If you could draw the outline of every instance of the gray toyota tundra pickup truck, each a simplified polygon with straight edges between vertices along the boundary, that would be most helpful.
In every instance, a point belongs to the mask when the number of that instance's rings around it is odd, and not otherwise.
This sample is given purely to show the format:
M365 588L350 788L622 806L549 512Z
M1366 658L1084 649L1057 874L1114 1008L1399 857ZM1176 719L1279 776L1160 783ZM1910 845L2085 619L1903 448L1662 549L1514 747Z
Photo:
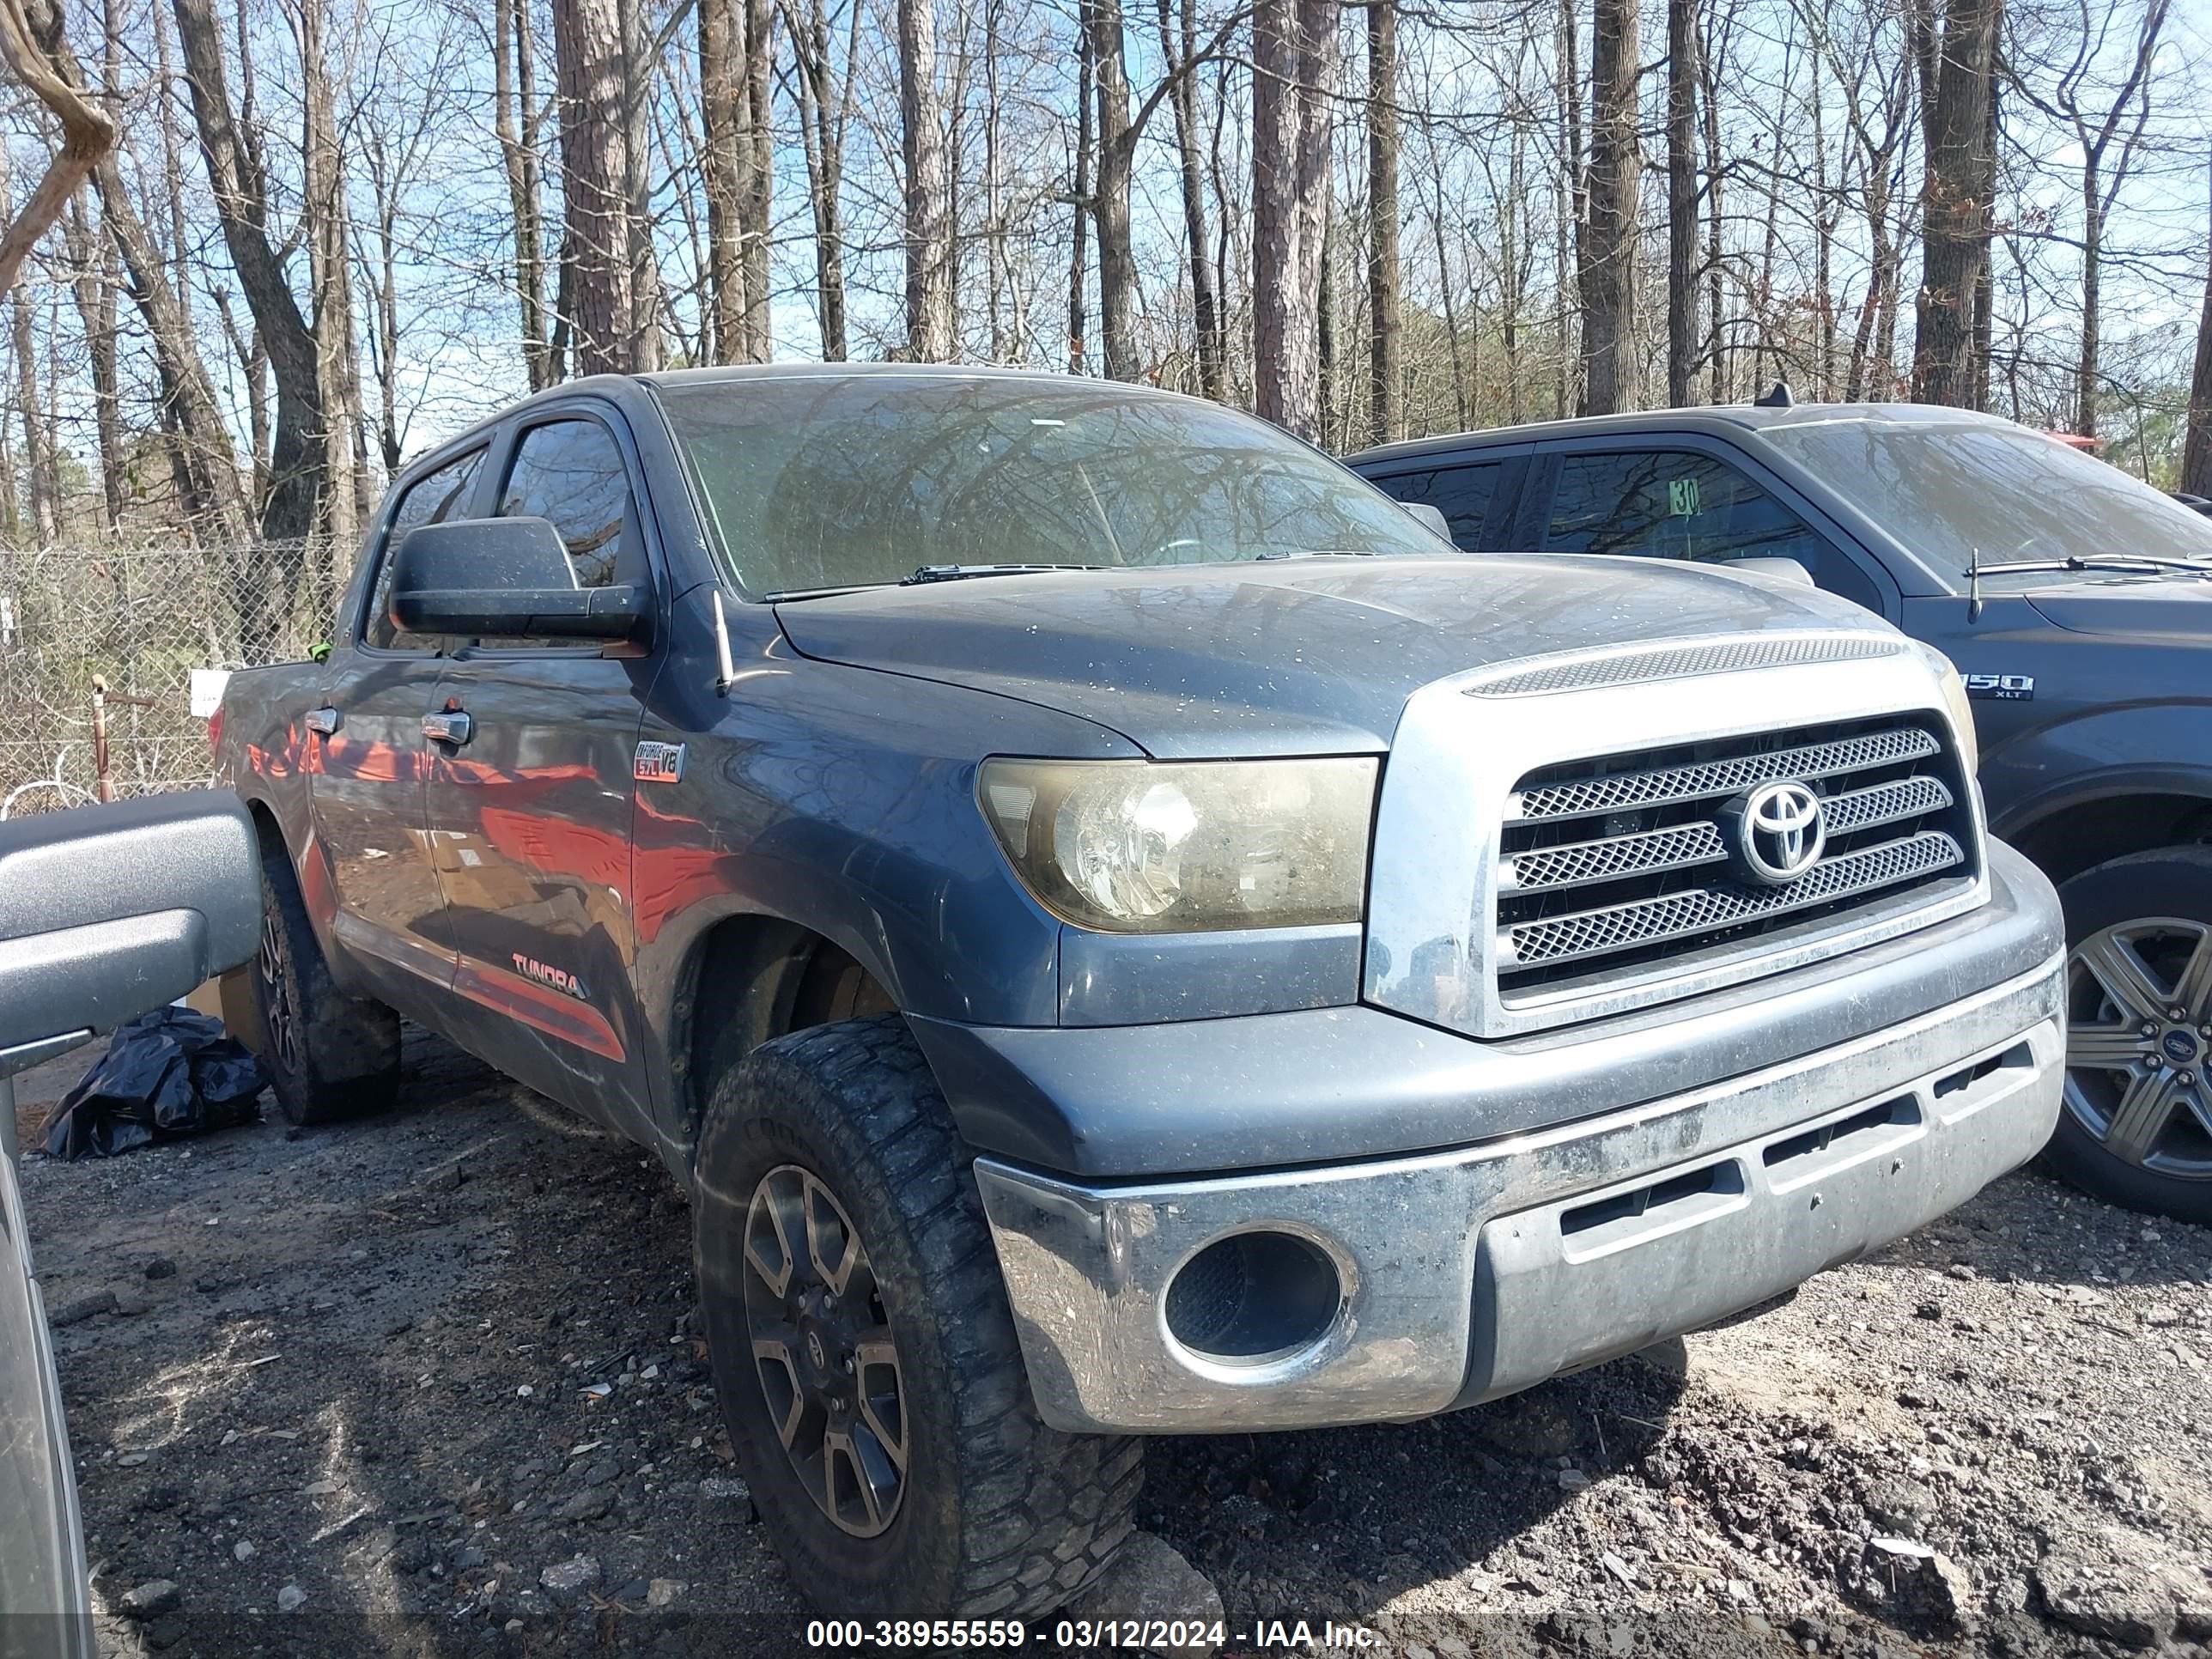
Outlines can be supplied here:
M698 1286L724 1419L760 1510L803 1589L838 1615L1012 1620L1062 1606L1127 1534L1145 1433L1241 1431L1417 1418L1483 1401L1742 1311L1941 1214L2037 1151L2059 1110L2063 935L2049 882L1984 832L1968 707L1949 665L1860 609L1796 584L1641 561L1465 558L1369 484L1260 422L1187 398L1047 375L837 366L584 380L489 419L402 473L368 535L328 660L235 676L216 738L220 768L261 823L270 918L258 970L263 1046L283 1109L303 1123L392 1101L404 1014L657 1155L691 1197Z

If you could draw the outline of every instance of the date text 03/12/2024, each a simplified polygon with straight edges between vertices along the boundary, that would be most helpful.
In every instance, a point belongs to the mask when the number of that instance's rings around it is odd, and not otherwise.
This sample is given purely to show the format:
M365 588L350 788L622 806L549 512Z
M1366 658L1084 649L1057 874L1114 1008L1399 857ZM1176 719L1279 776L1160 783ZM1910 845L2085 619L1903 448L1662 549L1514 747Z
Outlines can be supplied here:
M942 1650L951 1649L1010 1650L1032 1646L1052 1651L1177 1650L1202 1645L1218 1648L1226 1642L1267 1650L1368 1650L1378 1646L1380 1633L1366 1626L1297 1619L1240 1620L1233 1630L1226 1620L1064 1620L1033 1629L1017 1620L812 1620L805 1626L805 1644L811 1649Z

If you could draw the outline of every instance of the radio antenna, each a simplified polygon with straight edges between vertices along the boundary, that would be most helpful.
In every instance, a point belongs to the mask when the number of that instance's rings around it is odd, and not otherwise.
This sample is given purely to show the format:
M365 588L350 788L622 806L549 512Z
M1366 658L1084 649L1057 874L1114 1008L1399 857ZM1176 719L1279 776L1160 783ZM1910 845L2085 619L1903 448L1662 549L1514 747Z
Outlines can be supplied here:
M726 696L736 678L721 590L717 585L713 592L713 612L714 642L717 654L717 676L714 688L718 694Z
M1980 574L1978 545L1970 545L1970 585L1967 618L1970 623L1978 623L1982 614L1984 604L1980 586Z

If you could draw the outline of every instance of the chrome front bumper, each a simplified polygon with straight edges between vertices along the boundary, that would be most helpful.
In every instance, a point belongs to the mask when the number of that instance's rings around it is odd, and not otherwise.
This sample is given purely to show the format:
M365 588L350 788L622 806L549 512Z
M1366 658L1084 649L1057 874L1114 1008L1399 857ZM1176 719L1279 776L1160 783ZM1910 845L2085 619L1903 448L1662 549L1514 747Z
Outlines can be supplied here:
M982 1158L975 1164L1041 1415L1074 1431L1213 1432L1412 1419L1496 1397L1702 1326L1765 1300L1945 1213L2040 1150L2057 1121L2063 1070L2063 956L2032 972L1894 1028L1713 1086L1583 1121L1456 1151L1330 1167L1140 1185L1076 1185ZM1345 1293L1334 1321L1304 1347L1253 1362L1209 1358L1186 1348L1169 1333L1163 1310L1169 1281L1198 1250L1233 1233L1264 1228L1297 1234L1330 1258Z

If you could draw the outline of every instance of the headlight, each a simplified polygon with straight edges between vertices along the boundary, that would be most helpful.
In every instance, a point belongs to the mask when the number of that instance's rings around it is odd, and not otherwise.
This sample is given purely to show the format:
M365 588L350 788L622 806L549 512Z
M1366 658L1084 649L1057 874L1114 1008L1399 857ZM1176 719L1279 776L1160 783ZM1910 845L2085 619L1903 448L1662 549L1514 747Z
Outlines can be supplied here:
M1379 761L1373 757L1208 763L1090 762L994 759L981 766L978 793L984 813L1021 880L1047 908L1078 927L1121 933L1173 933L1350 922L1360 920Z
M1974 712L1960 673L1947 656L1933 647L1922 643L1918 648L1942 684L1945 705L1957 734L1962 764L1968 778L1973 777L1978 770L1978 750Z

